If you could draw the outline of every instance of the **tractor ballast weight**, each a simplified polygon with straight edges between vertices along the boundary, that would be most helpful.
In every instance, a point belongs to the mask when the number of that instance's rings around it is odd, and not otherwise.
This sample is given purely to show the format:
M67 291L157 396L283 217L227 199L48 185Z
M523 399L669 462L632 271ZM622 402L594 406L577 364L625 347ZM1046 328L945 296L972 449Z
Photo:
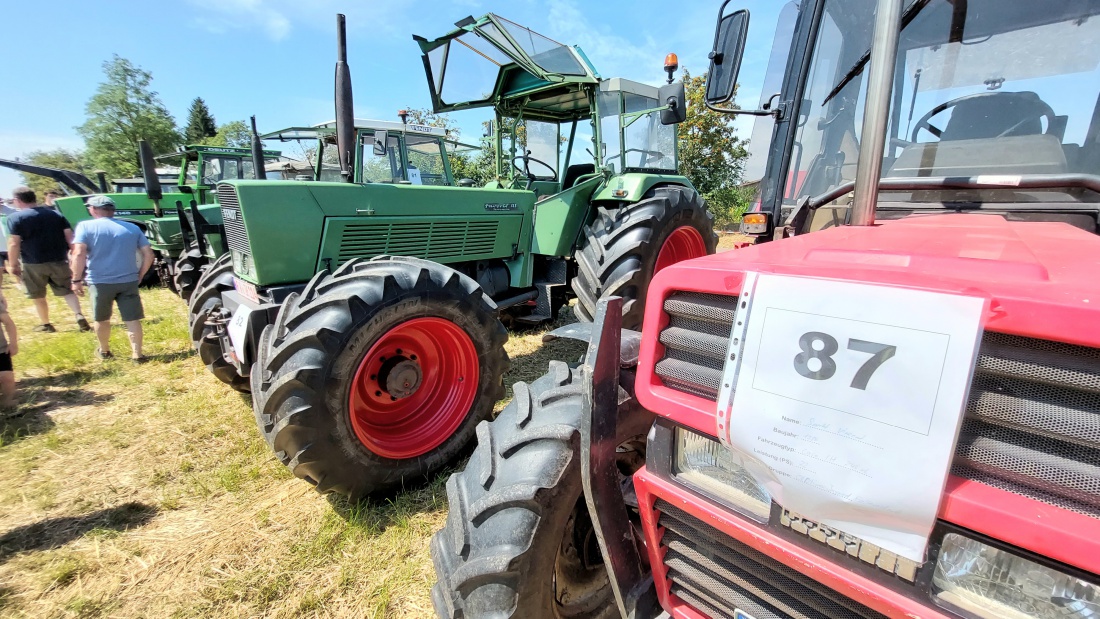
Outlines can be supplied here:
M1064 97L1060 79L1083 83L1075 68L1100 65L1100 47L1083 60L1079 43L1095 37L1100 8L1072 0L1047 3L937 0L877 2L874 37L867 29L869 3L815 0L797 3L784 86L769 109L746 111L775 119L759 209L771 229L751 248L677 263L654 276L641 333L624 329L613 299L601 302L594 324L551 333L590 342L584 362L574 369L555 361L542 379L513 386L514 400L494 421L482 423L470 463L446 483L451 515L430 546L439 581L431 592L438 617L650 617L661 609L673 618L732 617L744 619L1091 617L1100 597L1100 441L1090 425L1100 410L1100 318L1092 257L1100 250L1100 182L1090 157L1099 156L1100 80L1091 74L1088 97ZM793 512L773 499L743 453L721 444L726 365L739 355L736 326L751 303L739 296L749 274L779 275L988 298L989 303L947 479L922 561L911 560L825 522L835 516ZM721 8L712 61L727 67L739 65L749 14L727 13ZM773 440L761 435L761 452L799 460L802 450L771 452L764 443L813 439L815 428L776 422ZM715 107L728 100L739 76L711 67L707 99ZM797 372L798 339L789 346L795 367L778 396L799 400L810 377ZM896 447L882 457L902 466L908 453ZM910 388L905 377L876 387L889 390ZM1017 59L1010 73L999 60L1009 49ZM1019 80L1043 94L1010 92ZM933 117L955 106L947 125ZM875 314L863 320L888 323L891 316ZM800 466L820 468L831 462L804 461ZM861 125L863 141L849 140ZM920 120L906 128L905 113ZM827 488L847 497L848 487Z
M671 100L683 109L680 94L621 79L601 80L583 53L494 15L461 21L458 29L434 41L418 38L436 111L488 106L495 110L496 178L485 188L455 186L449 152L423 134L433 129L410 124L340 144L351 106L342 18L338 18L336 153L347 183L226 182L218 187L233 268L217 301L203 290L204 306L193 305L192 324L200 352L214 373L240 390L251 388L261 432L295 474L325 490L356 497L437 471L469 442L477 422L490 416L507 364L502 321L534 325L553 320L572 295L578 296L577 315L589 320L599 299L619 293L628 322L638 323L651 274L681 259L715 252L712 217L688 179L677 174L676 128L660 121ZM456 102L442 77L449 67L431 60L476 40L480 54L473 57L497 71L491 93L483 99ZM462 320L445 310L449 303L470 309ZM442 343L457 353L450 362L437 355ZM325 359L308 378L307 358ZM590 162L576 162L589 139ZM417 298L419 311L396 310ZM334 354L338 350L355 350L352 358Z

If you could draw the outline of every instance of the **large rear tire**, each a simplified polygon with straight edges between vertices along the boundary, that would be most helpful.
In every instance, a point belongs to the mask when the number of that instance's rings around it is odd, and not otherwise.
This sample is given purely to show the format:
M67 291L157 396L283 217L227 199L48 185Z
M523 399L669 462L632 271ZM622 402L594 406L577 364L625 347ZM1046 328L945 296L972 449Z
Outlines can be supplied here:
M623 297L623 328L641 329L648 286L656 272L679 261L715 253L718 240L713 228L713 217L697 192L685 186L662 186L652 190L637 203L612 210L600 207L594 222L584 228L584 239L575 256L579 271L570 283L578 299L573 310L580 321L591 322L600 300L613 296Z
M234 289L232 255L227 253L214 262L206 272L198 279L194 292L189 301L189 326L192 343L198 352L200 359L216 377L238 391L249 392L249 379L239 375L235 367L223 358L221 347L212 328L206 325L206 320L209 313L221 308L221 296L223 292Z
M175 263L173 279L175 292L188 303L195 290L208 262L207 257L199 251L197 243L191 243L179 256Z
M590 619L617 617L618 612L582 492L580 464L580 427L583 411L582 375L561 362L551 362L549 372L530 385L520 382L513 387L514 399L495 420L477 426L478 445L464 470L452 475L446 484L449 508L446 526L431 539L431 553L438 580L431 592L437 615L444 619L480 617L516 617L543 619L570 617ZM632 396L632 375L625 373L622 385L628 396L620 395L619 444L642 444L654 416L640 408ZM620 469L630 474L644 459L621 449Z
M503 393L502 376L509 363L503 346L508 335L496 315L496 307L474 280L438 263L406 256L350 261L333 274L319 273L299 295L293 294L283 303L275 322L263 331L252 376L255 412L260 430L283 464L322 493L335 492L356 501L372 493L430 475L459 455L472 440L477 423L489 417Z

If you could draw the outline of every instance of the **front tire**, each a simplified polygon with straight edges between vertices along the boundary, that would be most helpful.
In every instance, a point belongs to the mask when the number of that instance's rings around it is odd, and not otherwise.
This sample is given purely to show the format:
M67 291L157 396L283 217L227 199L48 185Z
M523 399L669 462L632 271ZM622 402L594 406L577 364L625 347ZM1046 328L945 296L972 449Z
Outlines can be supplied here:
M176 261L173 276L174 290L185 302L189 302L208 263L208 259L200 252L196 243L192 243L189 247L182 252Z
M201 360L218 379L240 392L249 392L249 379L240 375L234 366L223 358L220 344L215 335L213 328L206 325L207 315L221 307L221 293L234 289L232 255L227 253L216 260L206 272L198 279L194 292L189 301L189 327L191 340L198 353Z
M599 301L614 296L623 297L623 329L641 329L648 286L656 272L679 261L715 253L718 240L713 228L713 217L697 192L685 186L663 186L651 190L637 203L612 210L600 207L594 222L584 228L584 240L574 255L579 270L571 285L578 299L573 310L580 321L591 323Z
M560 362L551 362L549 372L530 385L520 382L513 387L514 399L495 420L477 427L478 445L464 470L452 475L446 484L449 508L446 526L431 539L431 553L438 580L432 590L433 605L441 619L480 617L521 617L535 619L579 618L600 619L619 616L616 604L582 492L579 430L584 412L581 373ZM619 445L643 443L654 416L620 393ZM645 457L631 459L624 447L619 469L630 475ZM621 386L630 394L633 375L626 374Z
M290 295L280 309L276 321L263 331L252 377L255 412L260 431L283 464L322 493L335 492L356 501L369 494L433 474L467 448L478 422L488 418L503 393L503 374L509 363L503 346L508 334L496 316L496 306L472 279L438 263L415 258L385 257L348 262L331 276L326 271L316 275L300 295Z

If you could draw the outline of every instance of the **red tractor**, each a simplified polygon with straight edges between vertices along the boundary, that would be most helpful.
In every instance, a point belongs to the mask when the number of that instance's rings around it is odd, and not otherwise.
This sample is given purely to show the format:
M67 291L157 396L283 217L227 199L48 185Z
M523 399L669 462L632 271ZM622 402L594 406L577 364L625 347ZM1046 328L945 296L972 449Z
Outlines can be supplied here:
M744 249L679 263L658 273L649 288L642 333L622 330L617 299L602 303L592 325L571 325L566 335L590 342L580 366L553 363L543 378L514 386L514 399L498 418L477 427L478 446L466 467L448 480L449 517L430 548L439 580L431 594L439 617L725 617L741 619L1100 617L1100 285L1094 262L1100 250L1100 3L1084 0L801 0L779 14L781 84L758 113L772 129L759 205L742 225L757 241ZM707 105L720 106L733 95L749 26L748 11L728 12L722 5L707 86ZM763 339L769 330L780 297L806 309L793 325L850 323L857 330L911 331L912 346L927 352L952 331L942 359L871 337L836 338L827 325L787 340ZM817 417L779 417L774 409L744 405L765 390L782 409ZM928 429L905 418L923 400L935 401ZM754 424L768 428L748 441L734 429ZM832 407L822 395L827 385L846 400ZM867 449L881 449L875 460L858 460ZM947 311L952 302L976 310Z

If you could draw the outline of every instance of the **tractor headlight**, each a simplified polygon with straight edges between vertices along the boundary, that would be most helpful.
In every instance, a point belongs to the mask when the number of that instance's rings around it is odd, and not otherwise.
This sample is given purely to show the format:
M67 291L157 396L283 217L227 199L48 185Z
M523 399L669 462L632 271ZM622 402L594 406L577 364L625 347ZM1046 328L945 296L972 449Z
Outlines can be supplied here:
M674 475L679 479L725 501L742 513L763 522L768 520L771 508L771 499L769 494L744 467L740 458L716 440L682 428L676 428L675 433L674 458Z
M933 579L933 592L938 602L965 611L982 618L1059 619L1077 618L1090 619L1100 617L1100 589L1096 585L960 535L952 533L945 536L938 558Z

